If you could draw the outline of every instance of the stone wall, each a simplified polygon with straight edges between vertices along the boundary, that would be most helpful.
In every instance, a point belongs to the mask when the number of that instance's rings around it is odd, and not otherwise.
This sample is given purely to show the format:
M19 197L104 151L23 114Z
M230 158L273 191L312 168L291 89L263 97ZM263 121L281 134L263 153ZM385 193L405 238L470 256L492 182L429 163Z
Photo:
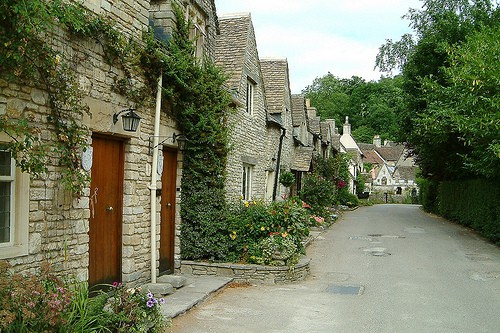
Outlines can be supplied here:
M76 39L61 29L54 29L52 43L75 72L78 81L86 96L84 102L89 106L92 117L85 116L81 121L89 128L87 140L91 144L91 134L95 133L123 138L124 142L124 170L122 226L122 281L140 285L149 279L151 251L150 244L150 191L152 155L149 146L149 139L153 133L154 107L154 95L145 105L136 105L113 90L115 79L124 77L122 70L107 63L104 58L102 48L97 41L90 39ZM31 179L29 193L29 239L28 254L7 258L16 271L35 271L43 261L49 261L59 275L76 277L81 280L87 280L89 259L89 220L91 211L89 205L90 188L86 189L78 201L61 184L61 170L56 159L50 158L47 173L41 177ZM0 79L0 113L12 117L33 117L34 122L40 125L42 139L49 142L53 140L53 125L46 120L49 113L47 93L39 88L9 83ZM142 32L149 24L149 1L119 1L94 0L84 2L87 7L116 21L120 30L127 35L139 38ZM111 120L114 113L133 106L142 119L137 133L124 132L119 121L115 126ZM180 220L179 211L180 191L177 191L175 265L180 268L180 250L179 246ZM171 136L175 130L175 122L162 111L160 136ZM180 188L182 157L179 153L176 188ZM135 73L134 82L139 85L144 83L141 73ZM160 202L157 196L157 220L159 225ZM160 231L158 226L156 248L159 249ZM176 148L170 140L163 144ZM161 188L160 176L157 187Z
M271 266L249 265L226 263L211 263L188 261L182 261L180 273L198 276L214 276L233 277L235 281L247 282L259 284L285 284L303 280L310 274L310 258L302 257L297 265L291 268L287 266Z

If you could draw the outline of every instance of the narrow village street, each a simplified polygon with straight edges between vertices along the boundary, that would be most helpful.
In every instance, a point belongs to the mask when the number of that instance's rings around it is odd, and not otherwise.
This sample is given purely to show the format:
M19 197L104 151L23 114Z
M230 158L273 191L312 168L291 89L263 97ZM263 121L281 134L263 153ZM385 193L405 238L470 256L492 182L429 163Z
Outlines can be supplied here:
M341 219L327 231L321 234L307 250L307 255L312 258L310 277L305 281L289 285L266 286L262 285L228 288L180 317L174 318L172 326L167 331L172 333L193 332L367 332L468 332L500 332L500 249L484 241L467 229L426 213L419 206L405 205L376 205L345 213Z

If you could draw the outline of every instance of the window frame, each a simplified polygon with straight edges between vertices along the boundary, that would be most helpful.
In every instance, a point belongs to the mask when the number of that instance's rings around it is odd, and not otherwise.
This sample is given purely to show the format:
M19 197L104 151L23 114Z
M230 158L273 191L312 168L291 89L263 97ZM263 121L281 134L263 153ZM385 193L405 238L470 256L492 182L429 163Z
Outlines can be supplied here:
M6 149L0 146L0 152L9 152L10 160L10 175L0 175L0 183L10 183L9 206L9 242L0 242L0 248L9 247L14 246L15 226L15 209L16 187L16 177L15 162L10 152Z
M253 171L253 166L249 164L244 163L242 167L242 172L241 195L243 200L247 201L251 200L252 189Z
M15 161L11 158L11 175L14 179L12 183L11 193L13 194L11 205L12 209L11 214L12 218L11 223L11 238L9 243L3 243L0 247L0 259L9 259L18 257L28 255L29 251L29 215L30 211L29 207L30 197L30 176L19 168L15 166ZM4 139L5 141L0 141L0 144L6 141L4 136L0 136L0 139Z
M254 103L255 93L256 83L249 77L247 77L246 96L246 107L245 111L250 115L254 115Z

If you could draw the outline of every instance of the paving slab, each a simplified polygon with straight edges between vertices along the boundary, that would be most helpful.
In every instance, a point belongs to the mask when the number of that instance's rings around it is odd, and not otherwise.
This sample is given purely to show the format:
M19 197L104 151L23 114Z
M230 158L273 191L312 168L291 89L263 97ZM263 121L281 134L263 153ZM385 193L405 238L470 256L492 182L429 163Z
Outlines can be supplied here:
M173 318L186 312L209 297L213 294L227 286L234 279L229 277L207 276L186 276L187 280L185 286L179 289L174 293L165 297L165 302L162 306L162 312L166 318Z

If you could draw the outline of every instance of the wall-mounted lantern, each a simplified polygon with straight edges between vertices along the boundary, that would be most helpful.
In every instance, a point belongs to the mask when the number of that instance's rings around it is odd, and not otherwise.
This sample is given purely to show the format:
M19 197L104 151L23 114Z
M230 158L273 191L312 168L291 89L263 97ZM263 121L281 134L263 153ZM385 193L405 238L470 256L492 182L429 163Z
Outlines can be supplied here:
M135 109L125 109L113 115L113 124L116 124L118 122L118 118L120 114L122 118L123 126L123 130L125 131L132 132L136 132L140 122L141 118L136 112L135 114ZM127 112L125 114L121 115L123 112Z

